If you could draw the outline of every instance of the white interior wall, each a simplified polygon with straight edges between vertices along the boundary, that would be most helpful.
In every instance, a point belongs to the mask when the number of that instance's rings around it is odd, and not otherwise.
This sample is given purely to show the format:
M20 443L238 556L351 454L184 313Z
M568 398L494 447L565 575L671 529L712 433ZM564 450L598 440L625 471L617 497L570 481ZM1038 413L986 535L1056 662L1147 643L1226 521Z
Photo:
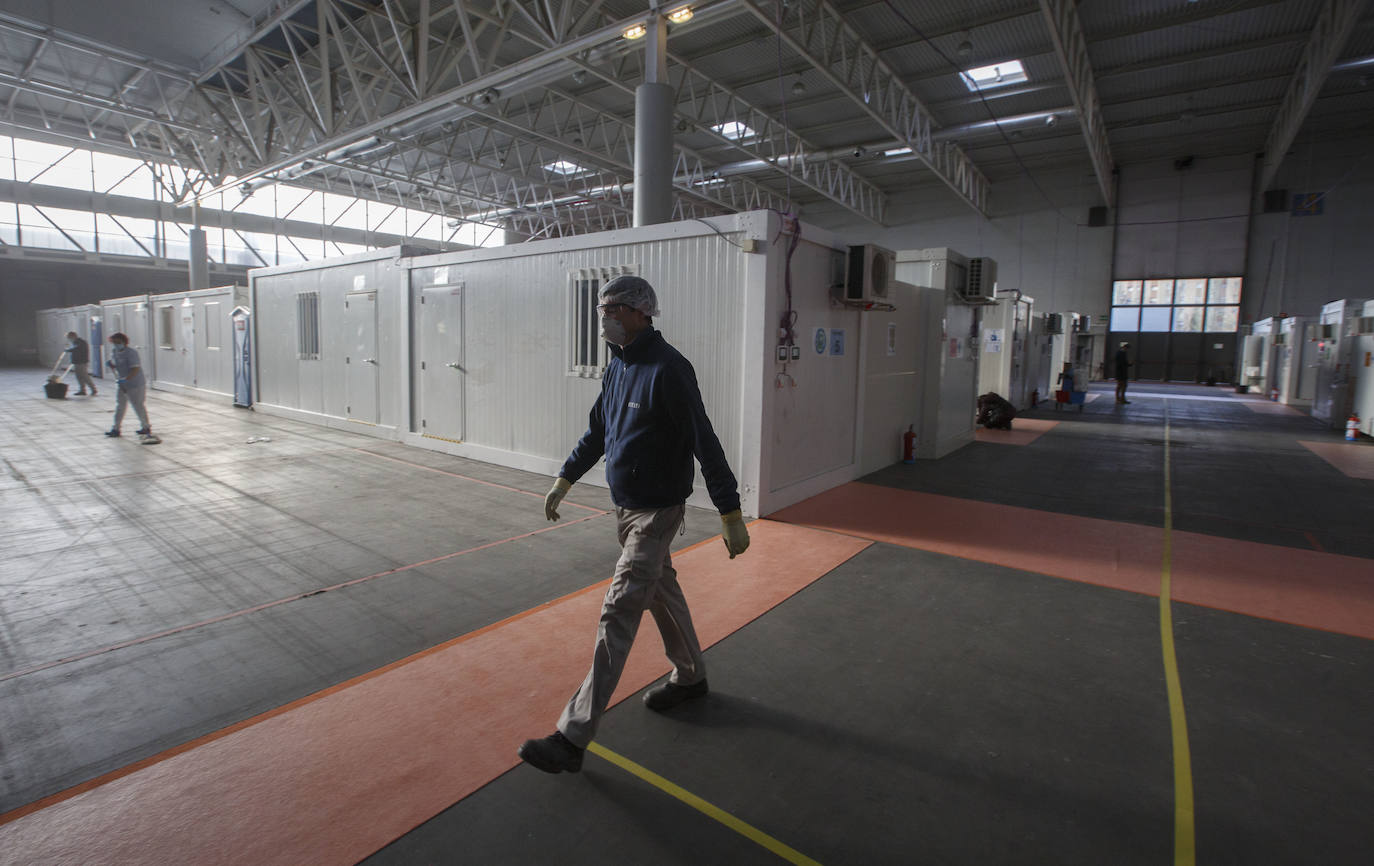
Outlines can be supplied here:
M888 197L888 227L875 226L857 218L833 214L827 222L846 243L877 243L894 251L947 246L969 257L990 257L998 263L998 286L1003 289L1019 289L1036 298L1038 310L1048 312L1075 311L1105 318L1110 300L1112 226L1089 227L1088 209L1101 203L1101 194L1094 177L1077 172L1036 172L1033 181L1025 178L1000 182L991 189L988 218L984 218L943 188L925 187ZM925 171L913 162L913 172Z
M1193 160L1186 168L1170 159L1121 167L1117 215L1117 233L1113 279L1125 279L1243 275L1246 264L1246 240L1249 223L1248 207L1255 160L1249 155Z
M901 460L903 435L919 421L921 395L918 360L921 356L920 311L915 301L915 287L899 283L894 286L890 296L895 311L873 311L862 314L864 374L862 389L864 409L858 478Z
M1374 298L1374 245L1369 242L1370 226L1374 224L1374 135L1349 138L1301 139L1295 142L1269 188L1289 190L1290 195L1324 193L1320 215L1294 216L1291 207L1283 213L1262 214L1262 202L1257 202L1249 256L1249 272L1242 311L1242 321L1252 321L1275 314L1318 316L1322 305L1341 298Z

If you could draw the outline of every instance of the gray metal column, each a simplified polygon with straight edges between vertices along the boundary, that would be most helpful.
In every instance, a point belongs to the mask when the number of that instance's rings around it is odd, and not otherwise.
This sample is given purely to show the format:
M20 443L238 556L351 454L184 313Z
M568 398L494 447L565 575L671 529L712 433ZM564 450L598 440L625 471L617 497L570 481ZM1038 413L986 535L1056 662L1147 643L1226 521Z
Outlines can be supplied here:
M656 12L647 23L646 44L646 81L636 88L635 155L633 202L635 227L668 222L672 214L673 142L672 138L673 90L667 82L666 55L666 19Z
M204 230L200 226L199 204L197 200L193 205L193 219L194 227L189 232L189 290L208 288L209 278L209 268L206 235Z

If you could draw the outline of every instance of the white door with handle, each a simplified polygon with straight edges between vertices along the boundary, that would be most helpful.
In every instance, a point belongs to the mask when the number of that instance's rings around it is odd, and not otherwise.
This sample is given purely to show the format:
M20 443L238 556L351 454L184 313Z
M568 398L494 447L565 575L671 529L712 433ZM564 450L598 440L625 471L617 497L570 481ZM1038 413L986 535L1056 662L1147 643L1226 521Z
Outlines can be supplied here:
M346 417L352 420L373 425L379 424L379 362L377 350L377 315L376 292L351 292L345 296L345 325L348 338L348 353L345 358L345 375Z
M419 294L419 303L416 307L416 333L419 339L418 402L415 425L423 436L461 442L464 435L464 395L467 371L464 366L463 325L463 283L425 287Z

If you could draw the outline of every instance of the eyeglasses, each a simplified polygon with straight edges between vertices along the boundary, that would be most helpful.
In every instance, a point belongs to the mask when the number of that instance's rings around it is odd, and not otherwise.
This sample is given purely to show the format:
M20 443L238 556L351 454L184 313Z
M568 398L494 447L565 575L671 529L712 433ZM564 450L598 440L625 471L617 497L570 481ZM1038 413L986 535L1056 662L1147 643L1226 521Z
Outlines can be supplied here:
M607 304L597 304L598 311L604 315L607 314L615 315L635 309L623 303L611 303Z

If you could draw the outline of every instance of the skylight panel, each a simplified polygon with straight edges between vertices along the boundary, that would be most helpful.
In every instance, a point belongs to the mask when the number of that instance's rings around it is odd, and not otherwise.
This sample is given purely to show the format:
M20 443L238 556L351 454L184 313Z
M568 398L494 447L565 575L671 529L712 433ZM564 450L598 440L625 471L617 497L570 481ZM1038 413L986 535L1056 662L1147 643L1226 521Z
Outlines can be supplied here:
M979 91L1026 81L1028 77L1020 60L1009 60L996 64L970 69L959 74L970 91Z
M558 160L544 166L545 170L565 176L570 176L585 173L590 170L575 163L565 160Z
M712 129L727 138L733 140L737 141L749 139L756 137L757 133L745 124L737 121L729 121L723 123L714 125Z

